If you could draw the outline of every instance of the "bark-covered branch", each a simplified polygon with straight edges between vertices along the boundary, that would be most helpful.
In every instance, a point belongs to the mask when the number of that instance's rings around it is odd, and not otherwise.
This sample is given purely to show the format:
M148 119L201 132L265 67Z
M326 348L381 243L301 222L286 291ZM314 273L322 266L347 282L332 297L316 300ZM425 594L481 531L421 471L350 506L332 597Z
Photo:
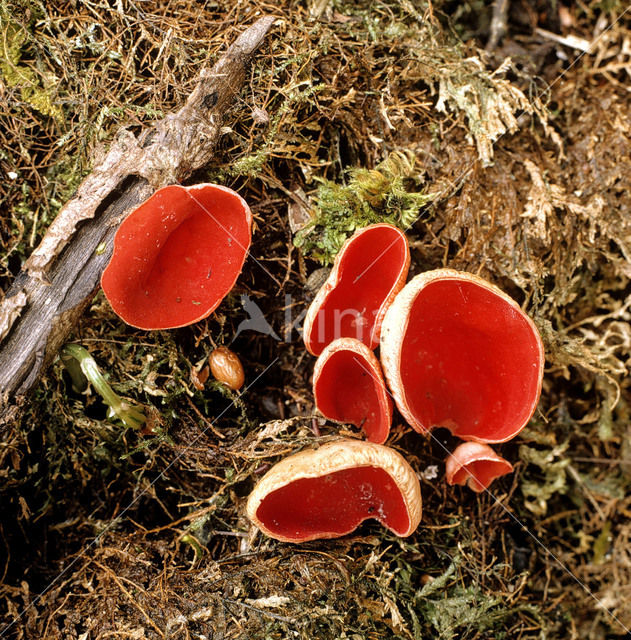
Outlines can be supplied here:
M274 22L274 17L262 17L243 33L212 68L202 71L197 85L182 108L153 125L137 137L124 129L117 136L104 159L81 184L72 199L62 208L39 245L29 258L0 305L0 434L5 430L9 421L15 419L28 393L64 343L97 289L101 274L111 255L113 234L126 214L145 200L159 187L181 181L209 161L219 138L224 116L244 85L248 61Z

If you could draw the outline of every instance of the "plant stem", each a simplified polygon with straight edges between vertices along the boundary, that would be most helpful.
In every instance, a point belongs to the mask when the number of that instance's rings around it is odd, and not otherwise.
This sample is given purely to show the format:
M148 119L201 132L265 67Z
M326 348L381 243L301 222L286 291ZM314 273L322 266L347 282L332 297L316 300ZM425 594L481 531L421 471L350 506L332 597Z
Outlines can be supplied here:
M127 428L139 429L146 421L146 416L141 406L133 405L116 394L102 375L96 362L85 348L76 344L66 344L61 351L61 358L73 380L73 387L78 390L84 390L87 386L87 381L89 381L108 406L110 413L117 416Z

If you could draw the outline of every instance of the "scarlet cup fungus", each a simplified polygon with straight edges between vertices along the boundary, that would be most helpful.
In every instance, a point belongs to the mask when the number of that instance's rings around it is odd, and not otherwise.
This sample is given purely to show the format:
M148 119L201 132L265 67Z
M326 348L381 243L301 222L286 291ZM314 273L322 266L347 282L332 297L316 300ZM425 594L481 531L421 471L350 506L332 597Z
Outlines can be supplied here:
M360 229L346 241L336 258L330 275L310 305L304 322L303 337L307 350L314 355L319 355L327 345L337 338L350 337L357 339L373 349L379 344L381 325L385 311L405 282L410 262L409 248L405 234L393 225L379 223Z
M225 187L212 184L202 184L189 187L173 185L159 189L125 219L115 235L113 255L101 279L102 288L114 311L128 324L141 329L166 329L189 325L208 316L232 288L243 266L251 241L251 214L247 203L235 192Z
M284 459L267 472L254 489L247 502L247 514L251 521L267 535L278 540L297 543L315 539L337 537L350 533L364 520L374 518L399 536L408 536L416 529L421 519L422 503L419 481L408 463L395 450L373 443L344 439L323 445L318 450L306 450Z
M448 484L468 485L470 489L478 493L486 490L493 480L503 475L510 473L513 469L512 465L498 454L488 445L475 442L466 442L459 445L449 456L446 461L446 477Z
M472 274L446 269L441 269L417 275L403 288L387 311L382 328L381 359L385 375L398 408L410 425L419 432L426 432L435 426L447 427L458 438L479 442L504 442L514 437L527 424L537 405L542 383L544 356L542 341L533 322L510 297L488 282Z
M392 403L387 392L379 362L371 350L364 344L353 338L340 338L329 344L318 357L314 368L313 387L316 406L324 417L342 423L349 423L363 429L369 441L381 444L387 439L392 419Z

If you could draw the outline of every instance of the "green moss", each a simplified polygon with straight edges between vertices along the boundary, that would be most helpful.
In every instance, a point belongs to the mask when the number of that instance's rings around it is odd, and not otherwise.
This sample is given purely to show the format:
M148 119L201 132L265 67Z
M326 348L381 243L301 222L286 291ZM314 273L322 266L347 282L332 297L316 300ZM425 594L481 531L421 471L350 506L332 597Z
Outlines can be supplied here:
M458 574L463 561L459 556L454 556L451 563L443 573L427 583L419 590L414 598L416 615L433 629L432 637L444 640L460 637L465 633L471 638L474 631L482 635L477 637L487 637L486 632L494 631L492 637L499 638L503 637L502 632L506 627L504 623L516 613L517 608L507 607L502 598L485 592L475 580L463 580ZM537 613L533 607L530 613Z
M2 43L0 47L0 74L9 88L19 88L21 100L43 115L51 117L58 121L63 121L63 110L55 103L58 78L52 73L34 69L21 61L28 43L29 35L27 28L14 21L6 7L0 7L0 16Z
M523 444L519 448L519 458L531 468L524 473L521 485L521 489L524 496L524 505L535 514L541 516L546 514L549 499L556 494L563 494L567 492L567 468L571 460L564 455L570 443L566 442L551 448L540 449ZM531 470L538 467L537 473Z
M326 264L334 258L347 238L357 229L373 223L388 222L407 230L417 219L423 208L435 198L436 194L424 192L421 178L415 172L415 157L410 153L394 152L374 169L355 168L348 171L349 181L344 185L323 179L316 193L315 216L309 224L297 234L294 242L305 254Z
M253 153L240 158L226 171L227 175L234 176L245 176L254 177L258 175L265 164L269 154L267 149L261 149Z

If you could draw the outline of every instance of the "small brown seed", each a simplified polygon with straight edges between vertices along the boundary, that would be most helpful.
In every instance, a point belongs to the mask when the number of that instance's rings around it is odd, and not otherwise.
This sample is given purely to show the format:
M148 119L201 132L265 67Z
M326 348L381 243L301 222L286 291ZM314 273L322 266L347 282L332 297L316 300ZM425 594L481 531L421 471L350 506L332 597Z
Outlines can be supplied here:
M215 378L233 390L237 390L244 384L244 372L243 367L239 358L234 352L225 347L219 347L210 354L209 363L211 372Z

